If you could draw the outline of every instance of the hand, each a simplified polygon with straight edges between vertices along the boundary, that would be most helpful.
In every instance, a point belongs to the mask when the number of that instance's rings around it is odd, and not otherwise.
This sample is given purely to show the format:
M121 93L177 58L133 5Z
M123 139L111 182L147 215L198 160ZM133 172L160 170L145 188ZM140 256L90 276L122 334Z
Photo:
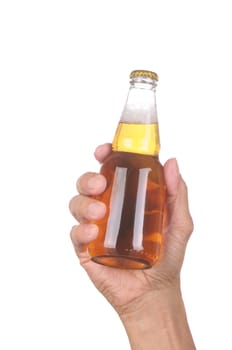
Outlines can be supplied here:
M99 265L91 261L87 248L88 244L96 238L98 233L98 229L96 225L87 223L91 220L101 219L105 214L106 209L103 203L97 201L89 196L102 193L106 186L106 180L102 175L94 173L87 173L81 176L77 182L77 188L79 195L75 196L70 202L70 211L80 224L73 227L71 231L71 237L76 253L79 258L82 265L95 285L109 301L122 318L131 309L139 308L146 298L149 299L151 294L165 294L180 289L179 280L181 268L183 261L188 240L193 229L193 225L188 206L187 188L179 172L177 163L175 159L169 159L164 166L164 171L167 187L168 196L167 200L168 210L168 224L164 239L164 247L162 259L154 265L151 269L145 270L126 270L116 269ZM111 151L111 145L105 144L97 148L95 152L95 158L102 163Z

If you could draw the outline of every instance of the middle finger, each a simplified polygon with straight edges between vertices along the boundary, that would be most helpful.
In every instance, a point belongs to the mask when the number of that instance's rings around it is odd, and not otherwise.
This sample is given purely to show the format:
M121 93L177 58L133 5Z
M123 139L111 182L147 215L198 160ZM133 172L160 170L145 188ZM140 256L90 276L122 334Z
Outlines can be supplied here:
M101 193L105 190L106 186L106 180L104 176L98 173L89 172L82 175L77 181L77 185L76 183L77 190L80 194L89 195L96 195Z
M104 216L106 212L106 208L105 204L92 198L82 195L78 195L74 197L70 200L69 207L72 214L76 219L79 223L84 223L93 220L99 220L104 217Z

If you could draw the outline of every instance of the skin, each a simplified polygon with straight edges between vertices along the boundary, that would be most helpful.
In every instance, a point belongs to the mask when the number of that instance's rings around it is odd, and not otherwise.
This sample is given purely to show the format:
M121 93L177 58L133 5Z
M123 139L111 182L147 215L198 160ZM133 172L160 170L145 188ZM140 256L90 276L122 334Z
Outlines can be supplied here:
M104 204L90 197L103 192L106 186L106 179L98 173L88 172L81 176L77 182L77 190L79 194L72 198L70 202L70 211L79 224L74 226L71 231L71 238L77 255L81 264L94 284L116 310L127 332L132 350L147 350L159 348L161 350L191 350L195 348L188 324L180 286L180 273L184 258L187 243L193 230L193 224L188 205L187 187L180 174L176 159L169 159L164 166L164 172L168 195L167 201L168 217L167 229L165 233L162 259L149 270L120 270L99 265L91 261L87 248L88 244L96 238L98 233L98 226L87 223L91 220L101 219L105 215L106 209ZM111 151L111 144L105 144L98 147L95 152L95 157L101 164Z

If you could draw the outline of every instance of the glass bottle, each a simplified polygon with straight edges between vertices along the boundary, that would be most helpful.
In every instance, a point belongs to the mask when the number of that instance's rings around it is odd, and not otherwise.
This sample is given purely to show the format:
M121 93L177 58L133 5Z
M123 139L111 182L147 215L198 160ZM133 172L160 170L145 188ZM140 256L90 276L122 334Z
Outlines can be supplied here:
M142 70L130 73L130 88L126 103L112 143L112 152L101 167L101 172L107 180L107 187L103 194L94 197L106 204L107 212L104 218L96 222L99 228L99 233L97 239L89 245L88 249L93 261L108 266L126 269L143 269L151 267L160 257L163 239L164 221L166 206L166 188L162 166L159 161L160 145L155 92L158 77L156 73Z

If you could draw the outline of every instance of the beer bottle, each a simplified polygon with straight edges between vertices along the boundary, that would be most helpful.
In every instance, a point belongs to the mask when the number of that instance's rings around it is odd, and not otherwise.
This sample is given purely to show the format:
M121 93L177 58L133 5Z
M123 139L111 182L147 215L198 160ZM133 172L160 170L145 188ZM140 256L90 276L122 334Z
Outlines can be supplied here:
M143 70L135 70L130 75L130 87L126 103L112 143L112 152L101 167L101 173L107 179L107 187L103 194L94 197L106 204L107 210L105 217L96 222L99 228L98 238L90 244L88 248L93 261L108 266L126 269L144 269L149 268L159 259L162 247L166 201L166 189L162 165L159 161L160 145L155 92L158 77L156 73Z

